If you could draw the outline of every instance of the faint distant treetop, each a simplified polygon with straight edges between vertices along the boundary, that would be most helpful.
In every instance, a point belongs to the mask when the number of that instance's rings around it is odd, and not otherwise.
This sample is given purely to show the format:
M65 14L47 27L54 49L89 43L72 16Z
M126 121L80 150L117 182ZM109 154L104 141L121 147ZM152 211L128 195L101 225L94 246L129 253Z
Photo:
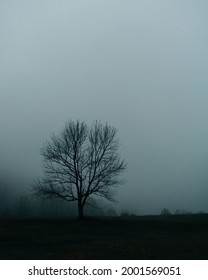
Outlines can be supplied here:
M171 215L171 211L169 209L165 208L163 208L161 212L161 215Z

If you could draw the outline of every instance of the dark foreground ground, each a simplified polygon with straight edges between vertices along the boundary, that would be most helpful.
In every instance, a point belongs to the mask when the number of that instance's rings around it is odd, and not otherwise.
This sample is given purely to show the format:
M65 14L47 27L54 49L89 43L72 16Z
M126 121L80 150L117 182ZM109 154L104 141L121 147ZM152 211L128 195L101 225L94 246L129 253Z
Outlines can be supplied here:
M208 215L153 216L136 217L94 218L81 221L73 219L56 219L4 220L0 220L0 259L101 259L203 259L208 259Z

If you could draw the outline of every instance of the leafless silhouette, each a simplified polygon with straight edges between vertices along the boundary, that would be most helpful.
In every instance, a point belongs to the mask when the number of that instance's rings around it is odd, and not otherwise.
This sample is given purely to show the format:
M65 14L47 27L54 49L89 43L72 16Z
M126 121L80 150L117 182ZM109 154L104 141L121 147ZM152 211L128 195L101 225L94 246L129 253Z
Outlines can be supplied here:
M120 159L118 152L119 144L119 140L117 136L117 131L113 126L96 121L89 128L85 122L69 120L66 124L59 136L55 135L51 136L50 140L45 143L41 151L43 158L43 166L44 176L36 180L33 186L34 195L43 196L47 198L59 198L70 202L77 201L78 207L78 215L81 220L84 216L83 209L85 205L90 203L90 197L99 196L104 198L110 201L114 201L114 197L117 187L123 182L119 178L120 173L124 171L126 167L126 163Z

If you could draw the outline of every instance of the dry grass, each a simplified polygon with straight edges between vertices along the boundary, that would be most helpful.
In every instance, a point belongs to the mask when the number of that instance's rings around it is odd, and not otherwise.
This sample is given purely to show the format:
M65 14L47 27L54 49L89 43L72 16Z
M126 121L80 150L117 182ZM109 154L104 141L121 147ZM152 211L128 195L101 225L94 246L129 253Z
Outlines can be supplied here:
M81 221L73 219L51 219L43 220L39 219L21 220L0 220L0 259L208 259L208 215L183 215L179 216L158 216L99 218L92 218Z

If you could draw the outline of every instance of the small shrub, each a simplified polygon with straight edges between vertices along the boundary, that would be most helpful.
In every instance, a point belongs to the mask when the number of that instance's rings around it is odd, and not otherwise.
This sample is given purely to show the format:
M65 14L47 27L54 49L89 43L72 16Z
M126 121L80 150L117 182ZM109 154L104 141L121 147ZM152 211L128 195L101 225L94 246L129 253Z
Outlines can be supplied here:
M162 208L161 215L171 215L171 213L169 209L165 208L163 210Z
M122 212L120 216L125 217L129 216L129 213L125 212L123 212L123 214Z

